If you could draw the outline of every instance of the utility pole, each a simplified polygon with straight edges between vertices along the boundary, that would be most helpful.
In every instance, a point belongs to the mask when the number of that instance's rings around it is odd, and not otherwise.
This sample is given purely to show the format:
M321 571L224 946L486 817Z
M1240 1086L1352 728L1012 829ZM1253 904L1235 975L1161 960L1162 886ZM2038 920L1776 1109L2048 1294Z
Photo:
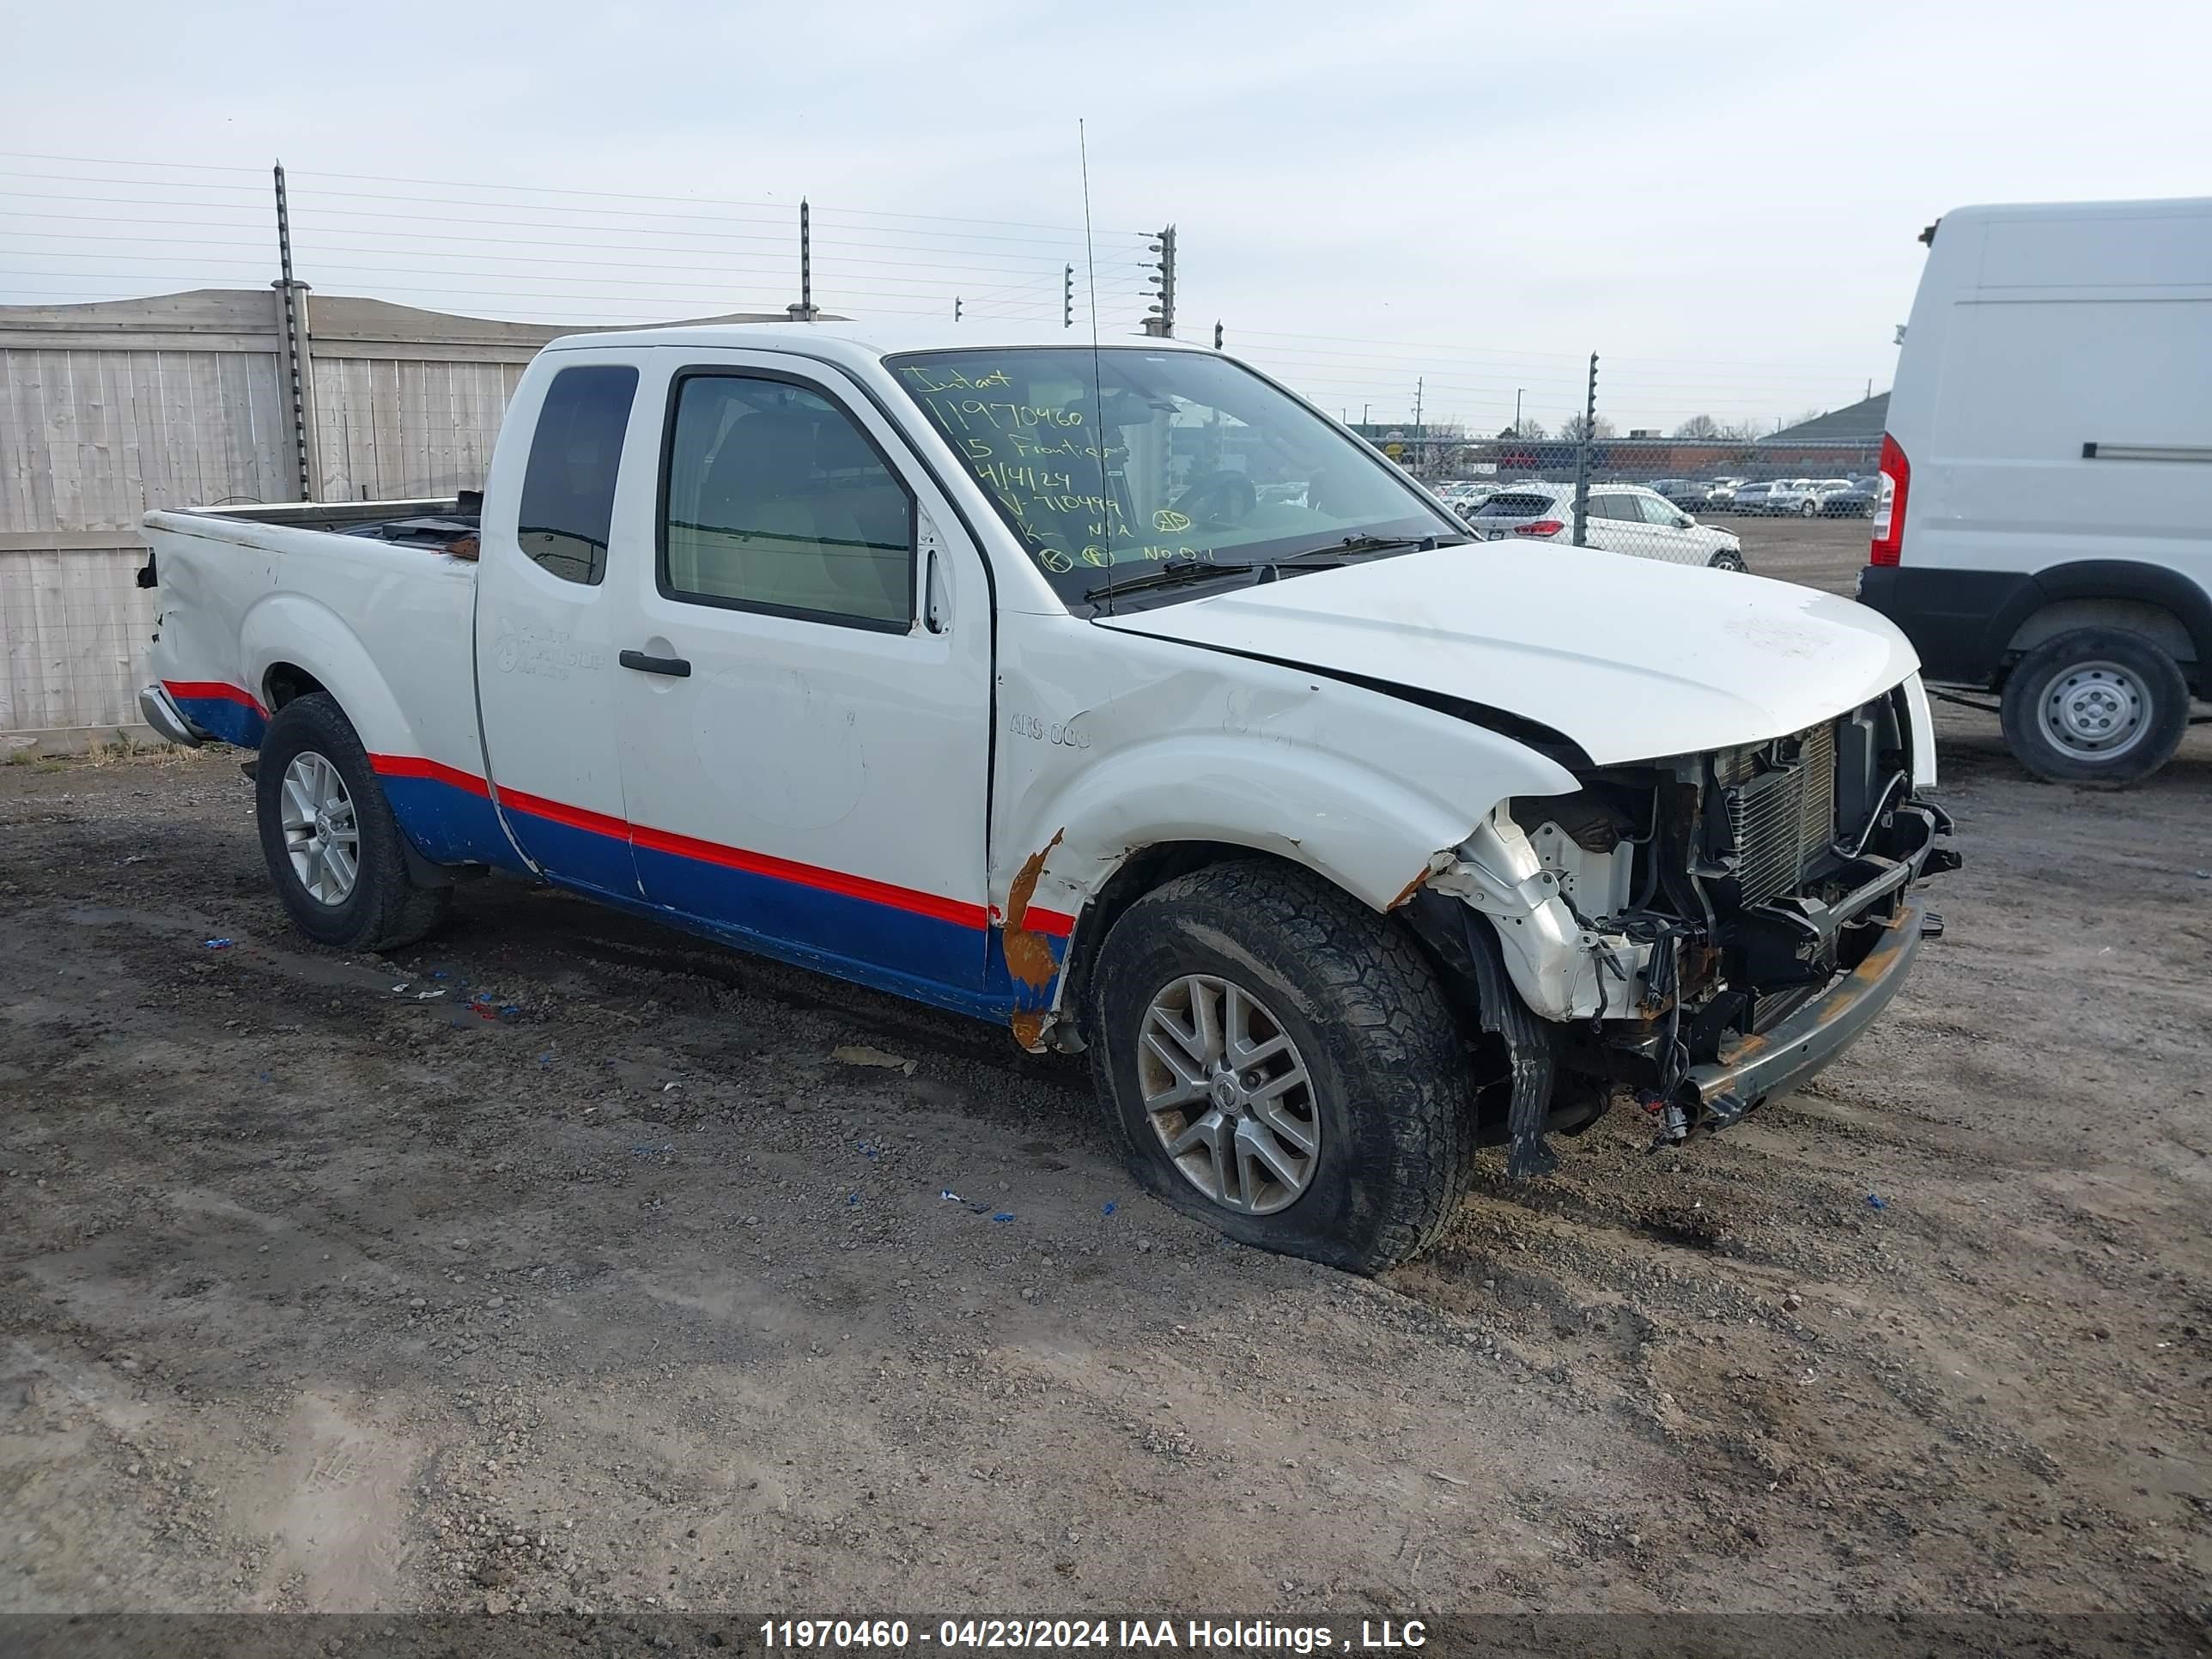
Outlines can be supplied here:
M1064 328L1073 328L1074 293L1073 264L1064 265L1063 302Z
M1523 388L1516 388L1516 410L1512 428L1513 434L1516 440L1520 435L1520 428L1522 423Z
M1223 323L1218 319L1214 328L1213 345L1215 350L1218 351L1223 349L1224 337Z
M1425 377L1418 377L1413 410L1414 421L1413 453L1414 465L1417 472L1424 465L1423 399Z
M957 324L962 319L963 302L960 296L956 295L953 315L953 319Z

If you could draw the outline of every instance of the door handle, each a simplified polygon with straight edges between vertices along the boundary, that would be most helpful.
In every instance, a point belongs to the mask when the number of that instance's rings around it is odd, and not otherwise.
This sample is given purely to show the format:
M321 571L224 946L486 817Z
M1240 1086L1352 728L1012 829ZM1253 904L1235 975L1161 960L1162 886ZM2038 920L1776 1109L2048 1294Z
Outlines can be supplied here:
M687 659L653 656L636 650L624 649L618 653L618 662L622 666L640 672L676 678L689 678L691 672L691 665Z

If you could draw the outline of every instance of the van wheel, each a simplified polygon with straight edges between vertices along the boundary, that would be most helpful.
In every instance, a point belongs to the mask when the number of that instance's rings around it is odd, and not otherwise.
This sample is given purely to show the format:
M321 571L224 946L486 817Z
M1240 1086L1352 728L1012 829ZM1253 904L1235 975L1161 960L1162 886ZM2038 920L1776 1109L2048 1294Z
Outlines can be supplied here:
M1253 860L1211 866L1167 883L1125 911L1100 949L1089 1011L1094 1073L1137 1179L1159 1199L1243 1243L1368 1274L1396 1265L1433 1243L1458 1207L1471 1176L1470 1082L1453 1012L1425 958L1394 925L1305 871Z
M2014 668L2001 700L2002 726L2008 746L2029 770L2046 781L2118 785L2138 781L2159 769L2173 755L2186 728L2190 691L2179 665L2160 647L2139 635L2117 629L2089 628L2063 634L2034 648Z
M282 901L296 927L325 945L356 950L398 948L423 938L445 917L451 888L417 886L410 878L399 830L357 735L333 698L320 693L293 699L276 712L263 738L256 773L258 822L264 857Z

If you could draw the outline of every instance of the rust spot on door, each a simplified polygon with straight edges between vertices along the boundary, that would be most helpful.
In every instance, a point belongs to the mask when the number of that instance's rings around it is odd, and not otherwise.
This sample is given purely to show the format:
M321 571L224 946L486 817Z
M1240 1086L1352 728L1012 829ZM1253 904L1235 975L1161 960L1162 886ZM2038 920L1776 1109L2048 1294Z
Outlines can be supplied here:
M1042 1011L1019 1011L1012 1015L1010 1024L1014 1039L1024 1049L1033 1053L1043 1053L1042 1032L1050 1017L1048 1012Z
M1026 929L1024 923L1048 855L1064 837L1064 827L1021 866L1010 886L1003 932L1003 951L1011 976L1018 983L1040 991L1051 983L1058 969L1048 938Z

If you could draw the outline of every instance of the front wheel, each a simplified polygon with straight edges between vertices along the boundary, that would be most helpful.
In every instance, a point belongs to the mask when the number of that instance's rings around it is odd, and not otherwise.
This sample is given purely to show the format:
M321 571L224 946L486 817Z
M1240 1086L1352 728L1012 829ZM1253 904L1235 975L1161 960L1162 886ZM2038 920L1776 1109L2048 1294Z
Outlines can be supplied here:
M1716 551L1708 560L1708 568L1739 573L1747 573L1747 566L1740 550L1724 548Z
M2088 628L2062 634L2032 650L2014 669L2004 688L2001 713L2008 747L2029 770L2046 781L2118 785L2138 781L2160 769L2176 750L2186 728L2190 703L2189 687L2178 665L2160 647L2142 635L2118 629Z
M1819 511L1818 504L1814 501L1808 500L1802 503L1798 510L1801 516L1808 518L1815 516Z
M1243 861L1211 866L1171 881L1131 906L1102 945L1088 1009L1096 1079L1137 1179L1158 1197L1241 1242L1364 1273L1381 1271L1419 1252L1437 1238L1463 1196L1471 1174L1470 1082L1453 1012L1425 958L1396 927L1310 873L1287 866Z
M392 950L422 939L444 918L451 888L419 886L413 881L398 826L358 736L337 702L325 693L295 698L277 711L264 736L256 771L258 823L265 860L284 907L299 929L320 943L342 949Z

